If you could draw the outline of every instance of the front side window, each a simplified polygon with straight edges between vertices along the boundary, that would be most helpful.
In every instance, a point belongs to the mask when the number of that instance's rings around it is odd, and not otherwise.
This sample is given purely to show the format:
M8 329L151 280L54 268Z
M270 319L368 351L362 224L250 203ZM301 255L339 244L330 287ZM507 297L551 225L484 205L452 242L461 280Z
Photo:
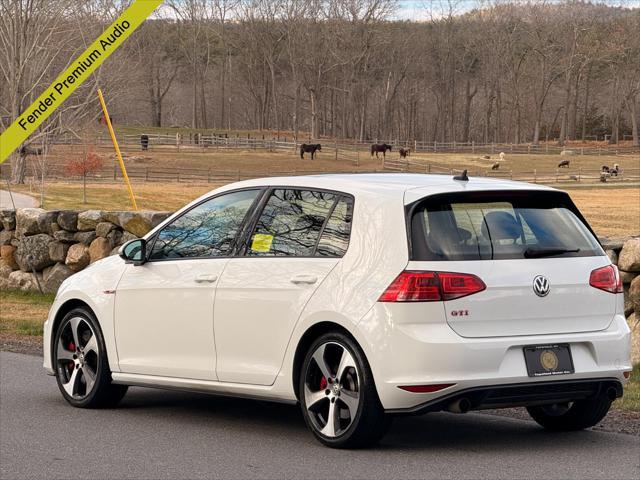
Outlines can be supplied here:
M248 256L292 256L301 257L324 256L342 256L346 250L350 229L352 201L336 193L293 189L276 189L271 194L259 218L249 241Z
M231 255L237 236L245 218L261 190L246 190L221 195L204 202L190 210L163 228L157 236L150 255L150 260L169 259L219 257Z
M603 255L601 248L582 220L577 210L567 195L561 192L469 192L471 193L438 195L421 201L413 211L411 223L412 256L414 260L463 260L508 259Z

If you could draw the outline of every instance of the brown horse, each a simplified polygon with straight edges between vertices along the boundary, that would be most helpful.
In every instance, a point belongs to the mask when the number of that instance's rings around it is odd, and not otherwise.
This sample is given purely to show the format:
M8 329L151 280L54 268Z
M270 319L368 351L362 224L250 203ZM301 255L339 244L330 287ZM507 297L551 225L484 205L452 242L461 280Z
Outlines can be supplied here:
M400 157L403 158L407 158L410 154L411 150L410 149L400 148L399 151Z
M300 159L304 159L304 152L311 153L311 159L314 160L314 158L316 151L321 151L321 144L302 144L300 148Z
M386 157L386 150L390 151L392 150L392 146L388 144L384 143L382 144L375 144L371 145L371 154L372 158L375 152L376 158L379 158L377 153L383 153L383 157L387 158Z

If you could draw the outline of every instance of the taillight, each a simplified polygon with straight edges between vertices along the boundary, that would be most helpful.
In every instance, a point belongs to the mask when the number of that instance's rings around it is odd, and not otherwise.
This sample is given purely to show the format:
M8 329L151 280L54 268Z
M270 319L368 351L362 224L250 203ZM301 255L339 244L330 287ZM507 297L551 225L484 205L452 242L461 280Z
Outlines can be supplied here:
M593 270L591 273L589 282L590 286L615 294L619 293L623 293L622 281L617 266L613 265L609 265Z
M452 300L480 292L486 289L484 282L476 276L471 274L446 272L403 271L388 287L378 300L382 302L423 302Z

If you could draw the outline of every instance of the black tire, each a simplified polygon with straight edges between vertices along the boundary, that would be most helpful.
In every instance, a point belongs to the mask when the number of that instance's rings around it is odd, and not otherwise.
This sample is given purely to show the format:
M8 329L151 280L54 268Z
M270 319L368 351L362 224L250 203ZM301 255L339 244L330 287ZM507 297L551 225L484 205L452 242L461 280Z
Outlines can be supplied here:
M598 396L592 398L578 401L568 404L527 407L528 414L540 425L546 429L552 431L573 431L580 430L592 427L599 423L607 414L612 402L606 396Z
M324 334L314 341L308 350L303 361L298 389L301 408L305 421L308 427L319 441L326 446L334 448L361 448L376 444L386 433L391 423L391 417L385 414L376 390L372 373L365 356L360 347L348 335L338 332ZM350 354L354 361L359 381L358 390L359 394L357 412L354 419L349 416L351 423L339 435L331 437L324 435L306 407L305 392L305 387L314 352L324 344L339 345Z
M104 339L99 325L93 313L88 308L76 308L66 314L58 326L52 346L52 358L57 382L59 389L66 401L75 407L82 408L108 408L116 406L125 395L128 387L124 385L113 385L110 371ZM95 377L91 387L87 390L87 379L82 372L90 372ZM73 325L77 325L76 330L79 346L74 345L73 334ZM74 369L78 369L77 378L71 376ZM78 365L80 353L82 356L82 365ZM88 349L89 341L94 347ZM67 345L73 348L66 348L61 345ZM92 341L95 334L95 345ZM75 381L70 385L71 378ZM83 347L87 347L86 354ZM72 395L68 392L70 387Z

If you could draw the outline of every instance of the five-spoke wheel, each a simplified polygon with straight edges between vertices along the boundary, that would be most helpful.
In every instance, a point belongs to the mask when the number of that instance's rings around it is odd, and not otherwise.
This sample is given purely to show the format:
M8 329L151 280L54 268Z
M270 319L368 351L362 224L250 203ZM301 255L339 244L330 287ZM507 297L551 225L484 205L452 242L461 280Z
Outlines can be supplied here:
M334 342L329 342L319 346L312 355L312 359L306 371L305 392L305 405L311 420L320 433L328 437L337 437L347 430L355 418L358 411L360 401L359 382L359 377L356 365L352 355L344 346Z
M128 390L126 386L112 384L103 338L98 324L92 312L84 308L77 308L68 313L62 320L57 329L53 345L53 356L55 364L57 382L63 395L68 402L77 407L98 407L115 406Z
M76 399L81 399L90 394L95 384L99 361L99 351L95 333L92 327L84 318L78 316L69 318L61 328L57 343L56 354L56 364L62 387L69 396Z
M312 344L308 351L303 365L300 383L300 400L306 422L318 439L326 445L334 447L355 447L368 445L376 442L384 434L389 423L380 404L368 364L358 345L348 336L337 332L323 335Z

